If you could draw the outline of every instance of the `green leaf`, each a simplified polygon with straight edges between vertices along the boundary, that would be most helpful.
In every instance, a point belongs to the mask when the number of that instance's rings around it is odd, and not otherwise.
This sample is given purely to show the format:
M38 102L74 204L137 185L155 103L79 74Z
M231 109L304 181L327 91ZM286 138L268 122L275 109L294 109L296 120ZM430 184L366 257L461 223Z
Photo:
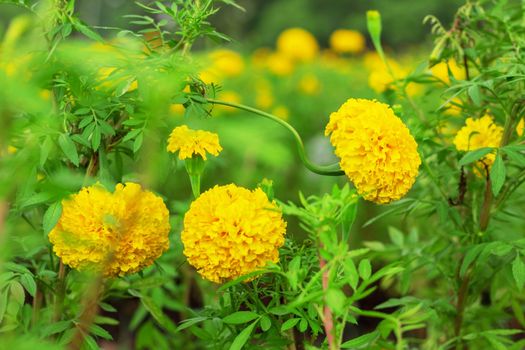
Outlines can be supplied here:
M75 29L87 37L91 39L97 41L102 42L104 41L100 35L99 34L95 32L86 25L76 18L72 18L72 23Z
M107 340L113 340L113 339L110 333L101 327L95 324L92 324L90 327L90 333Z
M480 106L482 101L482 95L480 89L478 85L473 85L468 88L468 93L472 100L476 106Z
M397 229L393 227L389 227L388 232L390 239L397 247L402 248L404 245L404 236L402 232L401 232Z
M100 145L101 139L101 133L99 128L97 127L96 127L93 132L91 138L92 149L95 151L97 151Z
M473 151L471 151L465 154L460 160L458 164L460 166L464 166L480 159L492 151L492 148L484 147L485 148L480 148Z
M284 322L281 327L281 332L284 332L292 328L297 324L298 324L301 319L302 318L291 318Z
M249 311L239 311L234 313L233 313L223 318L223 322L227 324L243 324L253 320L259 317L260 316L256 313Z
M260 322L260 326L262 331L264 332L268 331L271 327L271 321L269 317L267 316L262 316Z
M460 276L463 277L471 263L475 260L484 248L486 244L479 244L469 249L465 255L460 270Z
M166 316L158 305L152 299L148 297L142 296L140 299L143 305L153 317L161 327L165 329L170 332L175 333L176 327L171 319Z
M61 134L58 139L58 141L59 145L66 156L75 166L79 166L79 159L76 147L74 143L69 136L65 134Z
M37 286L35 281L32 275L30 274L23 274L20 279L20 282L27 292L34 298L37 290Z
M518 289L521 291L523 289L525 282L525 265L519 255L518 253L512 264L512 273Z
M505 166L502 159L501 155L498 151L498 153L490 171L490 177L492 185L492 191L495 197L498 195L505 181L506 173Z
M258 319L251 324L240 332L234 340L232 344L229 349L230 350L238 350L242 349L245 344L248 340L250 336L258 321Z
M60 321L43 327L40 331L40 335L42 338L46 338L51 335L64 332L66 330L72 326L72 322L69 320L65 321Z
M347 299L344 293L339 289L333 288L331 288L326 291L325 297L326 303L337 315L340 315L344 313L344 309L345 303Z
M62 211L62 206L60 201L58 201L49 206L45 213L44 213L42 225L43 225L43 230L45 235L46 235L54 228L58 221L61 215Z
M359 276L358 272L354 263L352 259L348 257L345 261L344 266L345 276L348 282L348 283L355 292L356 289L358 284Z
M342 344L341 343L341 348L346 349L348 348L353 349L357 349L361 348L365 346L369 346L371 342L378 338L379 334L378 330L370 333L366 334L360 336L350 340Z
M360 261L358 269L359 273L359 274L363 280L367 280L370 278L371 274L371 265L369 260L368 259L364 259Z
M134 141L133 146L133 152L136 154L142 145L143 141L143 133L142 133L138 135Z

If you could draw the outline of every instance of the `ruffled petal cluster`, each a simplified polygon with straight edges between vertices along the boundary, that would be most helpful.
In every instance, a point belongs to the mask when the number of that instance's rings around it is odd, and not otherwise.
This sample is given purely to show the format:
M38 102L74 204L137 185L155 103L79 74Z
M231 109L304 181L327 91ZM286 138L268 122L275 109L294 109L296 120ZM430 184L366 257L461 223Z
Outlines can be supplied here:
M184 125L182 125L173 129L168 140L167 151L174 153L179 152L179 159L183 160L186 159L191 158L195 155L202 157L205 161L207 158L207 153L217 156L223 150L219 143L219 138L217 134L211 132L200 130L193 130Z
M136 272L147 266L151 265L169 246L168 234L170 230L169 213L161 198L149 191L143 190L140 185L133 183L117 184L113 194L99 184L83 188L77 193L62 202L62 214L57 224L49 234L49 239L53 246L53 250L62 260L66 264L75 269L101 272L106 277L120 276Z
M485 115L479 119L467 118L466 123L457 133L453 141L458 151L470 151L486 147L499 147L503 133L503 128L495 123L490 115ZM477 164L480 168L491 167L495 159L495 153L489 153L482 159ZM475 171L478 176L482 175L479 171Z
M184 218L184 228L181 237L184 247L184 252L190 264L194 266L204 279L219 283L239 277L264 267L269 262L277 262L279 258L278 248L283 245L286 226L280 211L275 202L270 202L262 189L250 190L231 184L223 186L216 186L202 194L192 203Z
M349 99L338 111L331 114L330 119L325 131L325 135L330 135L330 140L335 149L335 153L340 159L340 166L355 186L359 194L367 200L382 204L397 200L404 196L411 188L415 181L421 161L417 149L417 145L409 130L405 125L393 112L388 105L375 101L363 99Z

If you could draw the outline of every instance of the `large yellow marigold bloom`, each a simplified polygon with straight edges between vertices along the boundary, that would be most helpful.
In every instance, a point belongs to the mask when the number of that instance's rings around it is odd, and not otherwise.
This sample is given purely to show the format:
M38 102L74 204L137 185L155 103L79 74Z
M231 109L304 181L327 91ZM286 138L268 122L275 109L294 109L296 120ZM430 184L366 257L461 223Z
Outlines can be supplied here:
M359 32L354 30L342 29L338 29L333 32L330 37L330 45L332 49L336 52L341 53L346 53L357 54L362 52L365 48L366 42L364 36Z
M379 203L387 203L401 198L409 191L415 181L421 161L417 149L417 145L409 130L387 105L376 101L361 99L349 99L338 111L331 114L330 119L325 131L325 135L331 135L330 139L335 148L335 154L341 159L340 166L355 186L359 194L367 200Z
M170 230L169 213L162 199L151 192L142 190L140 185L133 183L117 184L114 193L109 192L99 184L84 188L69 198L62 201L62 214L57 224L49 234L49 239L53 246L53 250L62 260L66 264L75 269L99 271L105 276L120 276L136 272L147 266L151 265L169 246L168 234Z
M297 61L309 61L316 57L319 50L319 46L315 37L309 32L301 28L291 28L283 31L277 39L277 50L281 53Z
M200 155L205 161L207 158L207 153L217 156L223 150L219 143L219 138L217 134L211 132L200 130L193 130L184 125L182 125L173 129L168 140L167 151L174 153L179 152L179 159L183 160L186 159L191 158L195 155Z
M455 137L453 142L457 150L462 151L470 151L486 147L499 147L503 133L503 128L495 123L490 115L485 115L479 119L467 118L466 123L458 132ZM478 164L482 169L484 164L490 168L496 158L493 152L485 156ZM479 172L477 175L481 175Z
M275 202L270 202L264 192L259 188L253 191L232 184L223 186L216 186L202 194L192 203L184 218L184 227L181 236L184 247L184 252L190 264L194 266L203 277L211 281L219 283L239 277L262 268L269 262L277 262L279 258L278 248L283 245L286 226L280 211Z

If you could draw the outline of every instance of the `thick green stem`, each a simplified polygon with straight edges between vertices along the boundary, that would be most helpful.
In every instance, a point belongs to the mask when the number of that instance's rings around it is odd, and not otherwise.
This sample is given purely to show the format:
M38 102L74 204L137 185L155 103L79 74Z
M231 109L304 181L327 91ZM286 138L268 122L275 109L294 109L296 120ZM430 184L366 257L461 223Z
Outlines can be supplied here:
M261 116L271 120L279 124L284 127L293 135L296 142L300 158L303 164L311 171L318 174L328 176L339 176L344 175L344 171L340 170L333 170L335 164L327 166L320 166L313 163L308 159L306 155L303 141L297 131L289 124L283 120L269 113L247 106L240 104L229 102L212 99L206 99L209 103L228 106L247 111Z

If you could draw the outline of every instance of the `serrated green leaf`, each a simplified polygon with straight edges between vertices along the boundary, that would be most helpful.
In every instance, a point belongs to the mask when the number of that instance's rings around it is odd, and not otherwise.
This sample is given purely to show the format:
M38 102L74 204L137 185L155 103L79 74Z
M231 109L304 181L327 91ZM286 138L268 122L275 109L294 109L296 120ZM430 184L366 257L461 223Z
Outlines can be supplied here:
M46 235L53 229L60 218L62 211L62 206L60 201L59 201L50 205L44 214L42 223L44 234Z
M371 275L371 264L369 260L368 259L364 259L360 261L358 269L359 273L359 274L364 281L365 279L365 281L369 279Z
M523 289L525 282L525 265L522 260L519 254L518 253L512 264L512 273L518 289L521 291Z
M79 166L79 159L76 147L74 143L69 136L65 134L61 134L58 139L58 142L60 147L66 156L75 166Z
M230 350L241 350L248 340L250 336L258 321L258 319L251 324L240 332L234 340L232 344L229 349Z
M281 332L284 332L288 330L298 324L301 319L302 318L291 318L284 322L281 326Z
M256 313L249 311L238 311L236 312L231 314L223 318L223 322L229 324L243 324L253 320L259 317L260 316Z
M505 181L506 173L505 164L504 166L503 160L499 151L495 159L494 163L491 168L490 173L490 177L492 185L492 191L495 197L498 195Z
M459 166L464 166L480 159L492 151L492 148L484 147L485 148L480 148L473 151L471 151L467 153L462 157L458 163Z

